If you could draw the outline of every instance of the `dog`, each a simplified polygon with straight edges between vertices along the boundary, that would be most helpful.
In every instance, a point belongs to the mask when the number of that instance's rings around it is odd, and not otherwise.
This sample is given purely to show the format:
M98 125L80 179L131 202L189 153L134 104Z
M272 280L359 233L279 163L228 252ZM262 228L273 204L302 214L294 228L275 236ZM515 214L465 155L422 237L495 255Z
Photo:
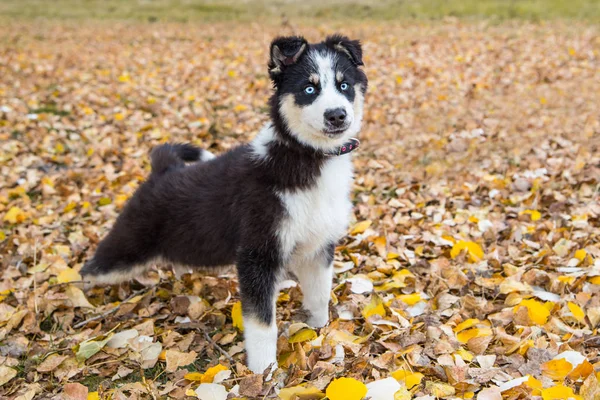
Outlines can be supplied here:
M127 203L108 235L100 242L94 255L81 270L82 277L93 284L114 284L141 276L151 263L159 261L190 267L212 267L235 264L239 280L248 368L257 373L276 366L277 325L275 320L278 283L290 276L295 277L303 290L303 306L310 315L307 323L317 329L328 323L335 246L346 233L352 206L350 199L353 170L350 152L358 146L358 140L352 138L360 132L363 116L363 104L368 81L363 68L361 43L341 35L332 35L321 43L309 44L302 36L280 37L271 42L268 69L274 88L270 103L270 120L250 143L241 145L217 157L207 151L188 144L164 144L153 149L150 155L152 171Z

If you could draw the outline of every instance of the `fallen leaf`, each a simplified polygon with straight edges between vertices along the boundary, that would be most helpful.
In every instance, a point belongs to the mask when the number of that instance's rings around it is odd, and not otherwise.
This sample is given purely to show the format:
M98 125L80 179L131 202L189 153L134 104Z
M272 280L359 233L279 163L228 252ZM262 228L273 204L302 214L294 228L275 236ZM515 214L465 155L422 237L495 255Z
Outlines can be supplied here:
M314 387L306 384L303 384L292 387L286 388L281 389L278 395L279 399L284 400L296 400L294 399L302 400L321 399L325 397L325 393Z
M66 383L63 388L63 392L65 400L88 400L88 388L80 383Z
M218 365L208 368L201 378L201 382L204 383L213 383L213 381L215 377L219 372L229 370L226 366L219 364Z
M371 226L372 222L371 220L364 220L366 221L357 222L359 223L355 224L351 230L350 234L353 235L363 233Z
M234 304L231 311L231 317L233 322L233 326L239 330L241 332L245 331L244 330L242 311L242 306L240 301L239 301L235 303Z
M195 391L196 396L201 400L227 400L227 390L223 385L210 383L201 383Z
M11 368L3 365L1 366L0 367L0 386L2 386L11 380L17 375L17 371L13 368Z
M450 254L452 258L456 258L464 249L466 251L469 257L470 262L478 262L484 258L484 253L481 247L477 243L470 241L466 241L460 240L454 244L451 250Z
M188 353L182 352L175 350L166 350L166 356L165 354L166 362L166 372L175 372L179 368L193 363L198 355L194 350Z
M329 400L360 400L366 395L368 390L365 384L352 378L342 377L334 380L329 384L326 390L326 395Z
M57 279L57 283L65 283L77 281L81 281L82 280L81 276L78 272L71 268L67 268L59 272Z

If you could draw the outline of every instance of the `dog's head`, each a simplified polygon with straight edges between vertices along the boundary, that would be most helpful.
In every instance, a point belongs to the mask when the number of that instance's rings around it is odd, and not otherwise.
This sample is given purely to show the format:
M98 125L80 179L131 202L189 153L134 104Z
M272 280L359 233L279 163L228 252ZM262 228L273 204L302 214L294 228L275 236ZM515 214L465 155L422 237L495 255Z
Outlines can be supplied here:
M340 145L359 132L362 121L364 93L367 87L367 78L362 69L362 49L359 41L339 35L329 36L323 43L309 44L303 37L279 37L272 42L270 50L269 73L276 90L273 100L274 111L282 118L288 133L304 144L320 150L330 150Z

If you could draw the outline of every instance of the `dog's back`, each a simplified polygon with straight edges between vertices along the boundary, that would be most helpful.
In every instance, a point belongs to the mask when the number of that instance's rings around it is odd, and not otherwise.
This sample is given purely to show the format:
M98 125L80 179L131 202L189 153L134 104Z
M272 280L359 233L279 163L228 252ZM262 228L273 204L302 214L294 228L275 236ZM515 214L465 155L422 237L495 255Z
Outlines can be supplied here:
M137 277L153 262L164 261L178 265L209 267L232 264L234 260L237 237L237 227L234 204L239 194L239 186L235 183L243 179L247 161L248 146L241 146L215 159L209 152L187 144L167 144L156 147L151 153L152 173L127 203L109 234L101 241L93 258L85 264L81 271L86 280L99 284L107 283L114 284ZM197 162L207 158L212 162ZM196 162L190 166L185 162Z

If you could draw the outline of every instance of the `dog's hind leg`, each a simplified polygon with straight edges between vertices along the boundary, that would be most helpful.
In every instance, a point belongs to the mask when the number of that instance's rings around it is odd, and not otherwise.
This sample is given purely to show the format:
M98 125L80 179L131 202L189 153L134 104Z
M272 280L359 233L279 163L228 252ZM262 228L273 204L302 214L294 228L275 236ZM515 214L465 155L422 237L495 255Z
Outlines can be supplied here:
M152 239L148 236L148 232L140 232L120 218L106 238L100 243L93 258L86 263L80 272L83 279L93 285L116 284L141 276L150 267L150 263L157 258Z

